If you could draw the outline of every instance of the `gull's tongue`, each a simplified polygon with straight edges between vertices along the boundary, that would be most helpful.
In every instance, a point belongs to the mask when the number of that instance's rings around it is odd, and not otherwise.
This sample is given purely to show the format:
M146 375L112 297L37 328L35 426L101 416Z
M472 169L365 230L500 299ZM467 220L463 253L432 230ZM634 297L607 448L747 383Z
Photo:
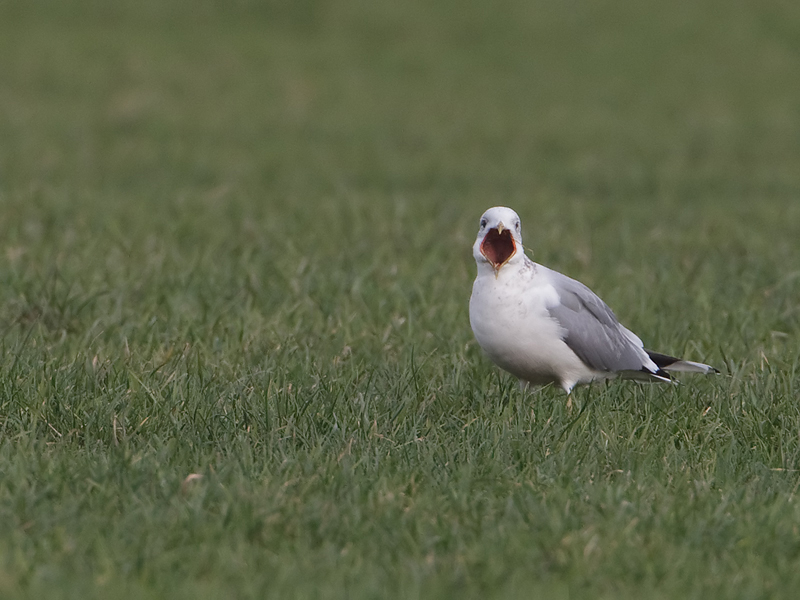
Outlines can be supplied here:
M506 229L499 233L496 227L488 231L481 245L481 251L486 258L497 268L503 265L515 252L515 244L510 230Z

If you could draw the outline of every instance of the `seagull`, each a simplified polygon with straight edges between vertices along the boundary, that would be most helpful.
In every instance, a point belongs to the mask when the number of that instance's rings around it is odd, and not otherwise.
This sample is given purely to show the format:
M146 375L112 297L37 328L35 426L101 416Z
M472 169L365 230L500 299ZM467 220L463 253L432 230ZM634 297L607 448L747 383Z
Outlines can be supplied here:
M556 384L569 395L575 386L618 377L629 379L666 382L673 381L669 372L715 373L719 371L708 365L646 350L641 339L621 324L610 308L584 284L530 260L523 252L520 217L508 207L492 207L483 214L473 252L477 265L477 273L470 300L470 323L477 342L495 364L517 377L522 386Z

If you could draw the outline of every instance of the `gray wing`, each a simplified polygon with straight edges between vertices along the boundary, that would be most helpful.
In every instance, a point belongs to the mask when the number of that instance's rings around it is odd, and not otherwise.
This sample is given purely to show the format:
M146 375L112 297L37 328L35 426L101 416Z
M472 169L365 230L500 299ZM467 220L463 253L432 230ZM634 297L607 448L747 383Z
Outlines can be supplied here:
M638 338L621 325L611 309L594 293L585 285L560 273L550 270L550 279L558 294L560 302L549 309L549 313L565 331L565 341L581 360L593 369L609 372L626 371L640 371L644 368L651 372L657 370L639 342Z

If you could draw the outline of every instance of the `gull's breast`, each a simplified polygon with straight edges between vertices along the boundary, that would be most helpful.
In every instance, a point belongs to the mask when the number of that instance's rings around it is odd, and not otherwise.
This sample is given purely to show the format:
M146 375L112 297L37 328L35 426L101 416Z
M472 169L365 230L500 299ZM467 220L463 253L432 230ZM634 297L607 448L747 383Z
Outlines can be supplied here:
M518 377L534 383L543 383L561 380L564 372L586 368L563 340L564 332L558 323L549 315L548 306L558 301L557 291L548 283L536 284L524 278L484 277L476 278L470 302L470 322L476 339L481 347L497 365Z

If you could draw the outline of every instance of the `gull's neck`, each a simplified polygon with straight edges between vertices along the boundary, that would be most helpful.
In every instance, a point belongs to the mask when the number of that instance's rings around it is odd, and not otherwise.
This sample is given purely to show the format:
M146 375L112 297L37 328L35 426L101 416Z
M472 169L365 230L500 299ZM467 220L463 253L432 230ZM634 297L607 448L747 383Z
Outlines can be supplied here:
M518 258L516 257L504 265L496 272L492 265L488 262L480 260L477 264L477 277L482 278L489 277L498 281L502 281L508 278L517 276L520 272L528 269L534 266L533 262L529 260L526 256L523 255Z

